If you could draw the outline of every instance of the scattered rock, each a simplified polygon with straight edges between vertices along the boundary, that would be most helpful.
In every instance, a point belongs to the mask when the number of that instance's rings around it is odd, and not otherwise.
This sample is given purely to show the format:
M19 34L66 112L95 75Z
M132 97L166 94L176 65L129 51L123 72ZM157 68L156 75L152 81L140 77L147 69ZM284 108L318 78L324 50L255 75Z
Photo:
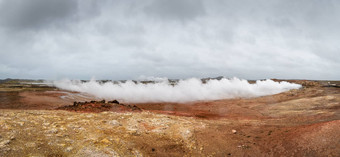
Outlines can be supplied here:
M238 133L237 132L237 131L233 129L232 132L234 134Z

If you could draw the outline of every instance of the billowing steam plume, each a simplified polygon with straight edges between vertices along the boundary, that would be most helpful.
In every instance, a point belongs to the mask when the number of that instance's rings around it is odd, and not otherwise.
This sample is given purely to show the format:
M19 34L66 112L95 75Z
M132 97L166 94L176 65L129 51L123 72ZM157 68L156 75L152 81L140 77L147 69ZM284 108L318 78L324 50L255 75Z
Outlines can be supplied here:
M275 94L293 89L298 89L302 85L285 82L275 82L271 80L256 81L256 83L251 84L246 80L235 78L230 79L224 78L220 80L209 80L204 83L199 79L195 78L190 78L192 79L180 80L174 85L166 79L146 84L139 82L128 81L115 83L111 82L102 83L92 80L88 82L84 82L72 80L67 80L55 81L54 85L58 88L66 90L81 92L93 95L99 98L110 99L115 99L122 100L126 102L184 102L202 100L213 100L231 98L245 98L269 95Z

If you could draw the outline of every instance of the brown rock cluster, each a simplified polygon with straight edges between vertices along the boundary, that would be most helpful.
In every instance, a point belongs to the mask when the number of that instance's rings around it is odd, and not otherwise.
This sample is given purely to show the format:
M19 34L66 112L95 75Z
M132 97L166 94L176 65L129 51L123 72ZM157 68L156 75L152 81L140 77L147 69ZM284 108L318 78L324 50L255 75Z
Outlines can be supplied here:
M86 102L88 101L82 102L76 102L76 101L71 105L59 107L56 109L61 110L65 110L79 112L94 112L96 113L105 111L122 112L141 111L141 109L135 105L131 106L132 105L127 105L119 103L120 102L116 100L105 102L107 101L104 100L100 101L94 101Z

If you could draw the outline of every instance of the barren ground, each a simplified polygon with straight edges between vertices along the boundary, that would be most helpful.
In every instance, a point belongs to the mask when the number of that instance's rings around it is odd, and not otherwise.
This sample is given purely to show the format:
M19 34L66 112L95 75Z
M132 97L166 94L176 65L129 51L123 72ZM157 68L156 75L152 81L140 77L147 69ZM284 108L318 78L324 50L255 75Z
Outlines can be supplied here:
M62 106L72 105L74 101L89 101L93 98L77 93L59 90L43 86L22 84L17 81L0 83L0 156L340 156L340 88L334 87L323 87L327 83L320 81L291 81L305 85L302 89L290 91L274 95L248 99L231 99L201 102L194 102L182 104L178 103L160 103L126 104L140 108L143 112L119 111L112 110L94 113L90 110L75 112L55 109Z

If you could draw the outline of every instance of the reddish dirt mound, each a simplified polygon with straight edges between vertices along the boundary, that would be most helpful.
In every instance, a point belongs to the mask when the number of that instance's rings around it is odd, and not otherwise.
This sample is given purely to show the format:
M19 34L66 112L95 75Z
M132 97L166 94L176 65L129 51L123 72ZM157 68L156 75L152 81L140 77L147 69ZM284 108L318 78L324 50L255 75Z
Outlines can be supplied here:
M269 136L258 144L267 145L262 148L269 148L272 150L266 150L269 152L273 150L273 156L325 156L326 153L329 156L339 156L340 152L340 136L339 132L340 128L340 120L335 120L333 121L323 122L307 125L289 127L273 130L272 136Z
M105 111L124 112L138 112L142 111L140 108L134 105L133 106L129 105L120 104L117 100L109 101L106 103L105 99L101 101L97 101L83 102L74 102L74 104L72 105L60 107L56 108L59 110L65 110L79 112L92 112L96 113Z
M312 125L302 126L298 127L295 131L292 132L292 135L288 136L293 141L297 143L299 147L311 150L326 150L330 152L327 154L331 154L331 152L336 153L334 152L340 153L340 133L339 135L340 127L340 120L335 120L333 121L325 122L313 124Z

